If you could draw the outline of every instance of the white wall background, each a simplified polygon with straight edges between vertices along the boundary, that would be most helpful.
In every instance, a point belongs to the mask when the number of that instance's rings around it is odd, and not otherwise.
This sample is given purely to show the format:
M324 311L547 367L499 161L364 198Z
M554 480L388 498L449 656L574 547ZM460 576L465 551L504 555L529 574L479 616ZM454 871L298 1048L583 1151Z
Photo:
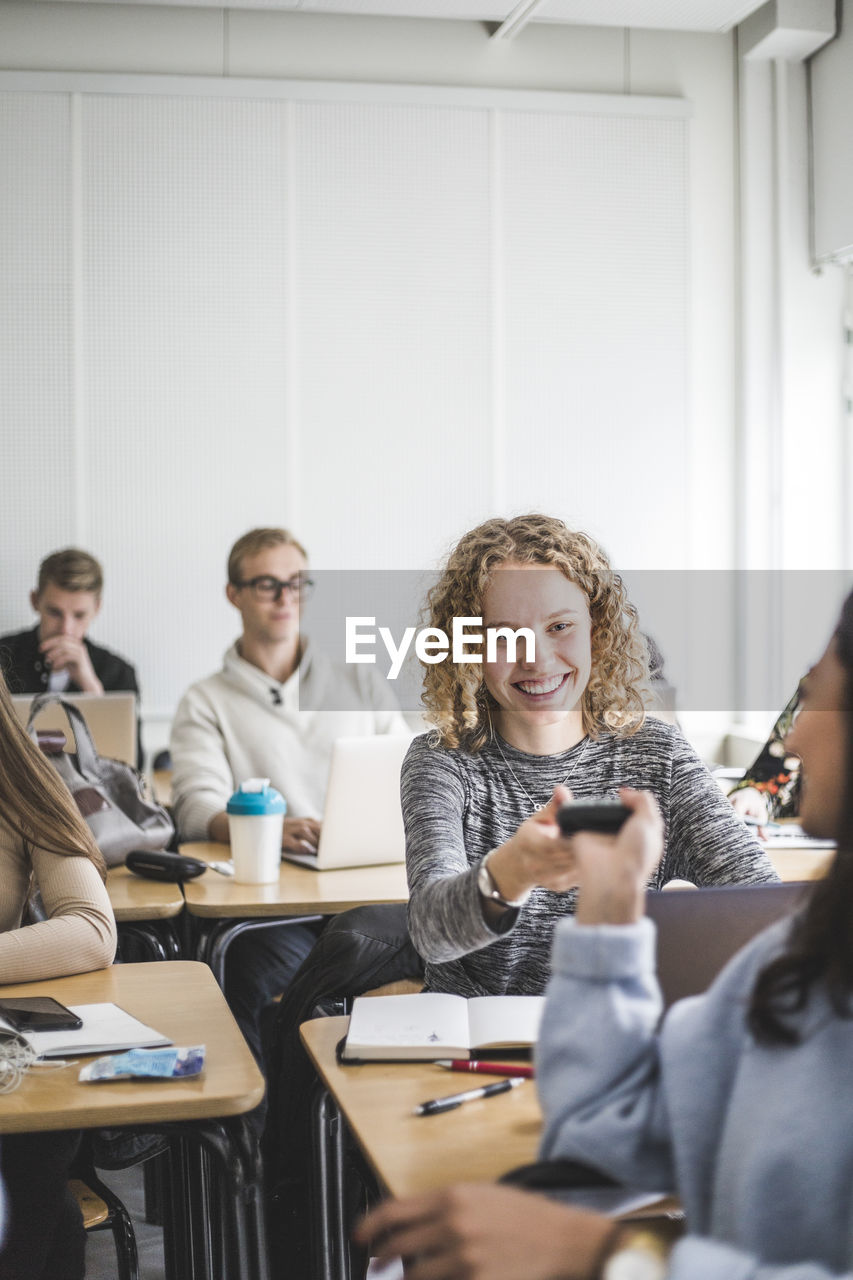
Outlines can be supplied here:
M235 623L221 596L226 548L250 524L286 521L297 527L320 565L420 567L434 562L458 532L483 515L539 505L586 526L629 568L731 567L743 556L736 518L743 446L738 369L737 91L732 37L531 25L512 44L489 43L480 24L331 18L267 12L10 2L0 6L0 66L11 72L111 73L107 95L26 94L6 77L2 164L15 180L0 191L3 331L4 458L21 480L4 510L0 627L26 624L26 597L38 558L63 543L79 541L103 556L109 585L96 637L138 660L152 745L162 739L175 696L190 679L215 667ZM368 102L359 105L280 103L261 97L125 97L130 75L347 81L684 98L690 121L611 117L582 143L571 113L553 117L427 97L387 112ZM433 338L424 352L407 321L415 311ZM571 167L583 173L589 200L578 203ZM631 296L652 302L642 326ZM674 252L655 257L655 228ZM382 384L374 379L377 350L386 354ZM583 169L585 148L608 162ZM582 386L566 394L567 363ZM581 232L592 251L572 255Z
M842 157L849 159L850 152L849 123L853 106L853 8L849 0L839 4L839 29L837 39L824 46L816 55L811 64L812 114L814 133L814 247L817 259L836 257L853 258L853 166L843 162Z
M154 706L170 706L192 678L217 660L225 634L208 644L224 553L235 536L261 518L293 525L321 568L418 568L434 563L448 539L496 509L541 507L598 526L606 509L612 552L651 561L685 519L687 125L668 100L476 95L458 103L436 89L421 97L330 87L308 102L297 85L282 100L249 97L258 82L230 83L240 96L180 95L181 86L150 82L117 96L96 79L63 96L51 77L47 93L10 91L0 99L0 123L11 154L19 137L38 139L47 154L9 156L5 241L19 264L9 323L19 294L37 310L31 338L2 377L21 403L55 353L38 338L42 329L72 349L60 441L75 457L70 476L53 418L5 415L8 431L40 458L39 476L29 485L30 510L55 493L68 502L67 527L73 540L109 552L111 637L146 667L145 686ZM56 277L34 292L31 271L41 261L43 235L26 229L44 202L67 249ZM669 505L650 504L638 529L632 499L655 478L673 494ZM31 518L22 539L30 556L42 532ZM3 528L4 544L16 543L18 521ZM677 540L665 559L680 563Z
M814 267L812 260L809 161L807 69L803 64L748 58L740 62L740 204L741 280L738 463L738 565L746 571L770 571L776 578L761 585L744 579L739 625L737 670L741 688L752 690L751 707L766 707L766 715L748 717L757 733L773 720L781 672L792 692L799 673L818 658L844 594L844 573L823 575L826 587L820 609L807 603L806 575L853 566L848 520L850 456L843 402L845 331L843 270L837 266ZM760 597L766 589L768 599L755 608L749 594Z

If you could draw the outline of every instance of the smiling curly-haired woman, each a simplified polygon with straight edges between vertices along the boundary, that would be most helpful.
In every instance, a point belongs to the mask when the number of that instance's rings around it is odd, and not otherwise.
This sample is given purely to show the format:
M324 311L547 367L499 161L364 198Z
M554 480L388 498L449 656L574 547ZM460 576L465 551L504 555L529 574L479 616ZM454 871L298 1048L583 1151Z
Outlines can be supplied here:
M453 550L441 578L428 596L429 626L451 633L453 617L482 617L483 600L497 567L554 567L585 593L592 624L592 674L580 702L584 731L595 737L599 731L634 732L644 724L648 662L645 642L638 630L636 611L629 600L621 579L596 543L584 533L570 532L560 520L540 515L526 515L511 520L491 519L467 534ZM443 745L477 751L489 738L489 695L478 665L445 662L425 667L423 700L432 723L437 727Z
M471 995L542 992L546 983L548 947L555 922L574 909L575 867L571 841L560 838L555 811L566 798L615 798L622 786L652 791L664 815L667 846L651 887L679 877L699 885L775 880L771 864L678 729L646 715L649 653L623 583L593 539L548 516L531 514L508 520L491 519L462 537L427 601L429 626L451 633L454 618L482 618L483 628L529 629L534 639L532 654L521 638L514 651L504 640L489 661L469 643L466 651L484 661L437 661L425 666L423 701L434 731L413 741L402 771L402 791L410 893L409 922L413 941L426 963L426 989Z

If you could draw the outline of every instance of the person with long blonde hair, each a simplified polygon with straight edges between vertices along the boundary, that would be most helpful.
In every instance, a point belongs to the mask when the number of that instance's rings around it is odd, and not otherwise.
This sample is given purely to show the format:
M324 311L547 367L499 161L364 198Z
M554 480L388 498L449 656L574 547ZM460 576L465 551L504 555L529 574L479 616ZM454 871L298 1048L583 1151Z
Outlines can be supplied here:
M115 921L105 886L106 870L101 855L62 781L19 723L3 680L0 676L0 961L0 983L19 983L99 969L111 965L116 947ZM77 1280L84 1275L85 1238L77 1205L67 1188L68 1171L80 1136L72 1132L8 1135L0 1139L0 1174L7 1193L7 1225L0 1251L0 1280ZM24 923L28 896L37 887L46 918Z
M651 790L665 816L666 849L649 887L677 878L699 885L776 880L767 856L728 804L709 772L677 728L647 715L648 650L623 582L593 539L552 517L534 514L486 521L459 540L428 600L428 625L451 635L454 618L482 618L482 630L527 628L534 638L532 654L521 637L514 654L498 633L495 654L481 653L481 662L435 662L425 666L423 703L435 730L414 740L402 769L402 794L410 897L409 922L413 943L426 962L426 989L466 995L539 993L545 988L550 935L556 921L574 909L575 864L570 841L561 839L555 813L566 799L614 798L622 786Z

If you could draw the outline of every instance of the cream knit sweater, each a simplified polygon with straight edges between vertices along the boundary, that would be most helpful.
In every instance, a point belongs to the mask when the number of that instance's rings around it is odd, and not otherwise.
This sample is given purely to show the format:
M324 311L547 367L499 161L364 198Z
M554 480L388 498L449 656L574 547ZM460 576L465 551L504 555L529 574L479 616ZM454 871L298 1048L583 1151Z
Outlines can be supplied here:
M109 966L113 960L116 944L116 928L112 908L104 885L94 864L82 856L65 856L34 848L29 857L21 839L0 820L0 864L3 868L0 883L0 983L24 982L91 971ZM30 883L33 870L49 919L20 928Z
M384 681L375 675L376 667L364 665L336 666L306 645L299 667L287 681L280 684L240 657L235 644L227 651L221 671L191 686L179 704L171 730L172 802L180 836L187 841L207 840L209 820L225 809L227 801L238 785L249 777L266 776L286 800L288 816L322 818L332 745L337 737L411 733Z

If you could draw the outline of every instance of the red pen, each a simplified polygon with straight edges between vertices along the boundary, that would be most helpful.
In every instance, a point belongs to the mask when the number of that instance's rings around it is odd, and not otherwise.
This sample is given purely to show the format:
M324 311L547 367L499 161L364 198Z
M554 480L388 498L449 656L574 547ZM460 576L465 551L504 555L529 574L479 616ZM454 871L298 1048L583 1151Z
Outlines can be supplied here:
M530 1078L534 1077L534 1066L523 1063L508 1063L492 1062L481 1060L439 1060L434 1064L449 1070L495 1075L501 1075Z

